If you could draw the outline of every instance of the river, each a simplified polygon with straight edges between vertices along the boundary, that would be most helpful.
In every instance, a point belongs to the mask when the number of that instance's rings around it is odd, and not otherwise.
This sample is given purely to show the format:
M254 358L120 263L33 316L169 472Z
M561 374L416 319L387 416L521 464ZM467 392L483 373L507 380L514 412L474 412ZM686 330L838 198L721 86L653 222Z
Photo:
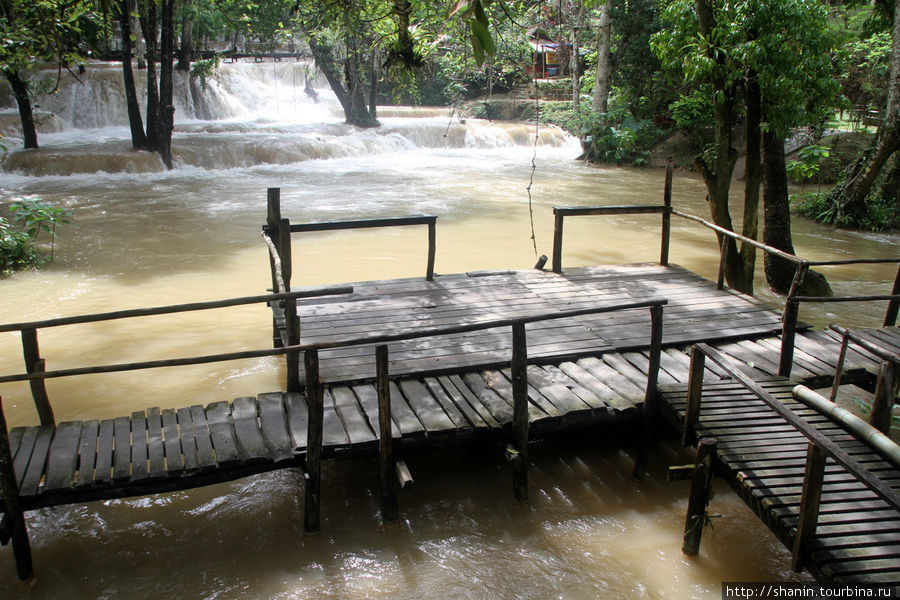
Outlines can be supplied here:
M302 92L307 67L299 63L225 64L206 94L180 87L174 142L176 169L166 172L154 156L130 150L117 72L111 65L91 65L81 83L67 82L60 95L41 104L58 115L46 122L39 152L11 154L0 174L0 209L17 198L37 198L70 209L75 219L59 231L52 265L0 280L0 323L259 294L271 283L261 234L267 187L281 187L283 213L295 221L432 213L438 215L436 272L533 267L532 218L538 254L549 254L554 206L660 202L662 171L588 166L576 161L578 142L553 129L527 124L461 120L442 109L384 109L381 128L363 131L344 126L331 93L317 81L318 103ZM665 482L665 466L691 461L689 452L661 445L645 482L632 481L632 441L585 436L537 443L531 453L531 503L517 507L505 463L496 447L406 457L416 485L401 494L401 522L388 528L379 521L377 462L327 462L323 482L322 533L311 538L302 533L302 485L294 472L278 472L188 492L43 510L28 514L37 578L30 588L16 582L11 548L0 548L0 596L7 598L624 598L720 598L722 581L783 581L806 576L790 574L788 554L732 492L720 485L710 510L718 514L696 559L679 552L688 484ZM263 348L271 344L270 315L262 306L44 330L39 341L49 369ZM57 420L105 418L147 408L200 404L280 389L284 378L282 360L260 359L194 367L50 380L47 385ZM425 230L402 229L294 236L294 286L424 275ZM658 260L659 217L626 216L575 220L567 227L564 266ZM896 256L898 235L837 231L797 218L793 226L798 254L811 259ZM671 260L713 279L716 269L715 238L700 226L675 220ZM828 270L837 293L887 293L896 268L879 266ZM821 325L833 320L878 325L883 306L805 308L800 317ZM9 426L37 422L27 386L6 383L0 387ZM692 173L675 174L674 206L705 216L703 183ZM1 334L0 373L21 372L21 347L17 334ZM780 302L760 285L760 298Z

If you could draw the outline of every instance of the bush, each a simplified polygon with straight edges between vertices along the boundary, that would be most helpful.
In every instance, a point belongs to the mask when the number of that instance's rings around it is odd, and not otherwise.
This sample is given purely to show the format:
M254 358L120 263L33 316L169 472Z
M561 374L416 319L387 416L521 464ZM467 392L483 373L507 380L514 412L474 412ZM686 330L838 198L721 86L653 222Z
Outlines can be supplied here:
M18 200L8 207L15 221L23 224L25 231L15 230L6 218L0 217L0 274L5 276L14 271L38 266L43 263L52 261L57 225L69 223L72 215L68 209L52 206L37 199L31 200ZM41 232L47 232L51 243L50 257L45 258L35 245Z
M791 196L791 204L797 213L825 224L832 224L847 227L855 227L872 231L882 231L896 227L900 221L900 214L898 214L895 201L884 197L876 191L868 196L864 211L858 212L852 212L839 216L839 208L833 193L820 193L798 194Z
M659 140L662 131L649 120L638 120L629 115L616 127L607 124L602 115L592 114L584 122L582 129L582 142L587 160L615 164L629 163L635 166L643 166L649 163L650 151Z
M41 255L34 246L32 238L27 233L13 230L5 218L0 217L0 275L6 276L14 271L37 266L42 260Z

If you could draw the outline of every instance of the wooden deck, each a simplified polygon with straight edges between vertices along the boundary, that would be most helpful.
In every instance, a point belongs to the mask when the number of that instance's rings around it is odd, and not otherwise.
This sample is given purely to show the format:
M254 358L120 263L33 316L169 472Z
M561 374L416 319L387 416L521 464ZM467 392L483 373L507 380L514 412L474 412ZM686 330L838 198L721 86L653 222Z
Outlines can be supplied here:
M798 524L808 444L809 440L755 395L734 381L721 381L705 384L699 421L694 428L697 438L716 438L718 445L715 461L716 470L780 540L791 549ZM896 589L900 584L900 512L829 457L826 467L817 528L809 543L809 553L805 565L820 582L885 584ZM791 395L793 384L780 377L759 380L765 389L866 467L893 490L900 492L900 468L886 461L868 446L820 413L793 399ZM661 387L663 414L679 430L684 422L687 391L684 384Z
M715 285L682 267L641 264L575 268L561 274L538 270L474 273L440 276L433 281L415 279L354 283L352 295L298 301L303 344L391 333L412 333L426 327L471 323L660 298L668 299L664 314L663 346L683 345L702 340L746 339L771 335L781 330L779 313L755 299L729 291L716 290ZM646 310L637 310L533 323L527 326L529 360L533 362L557 362L612 352L640 350L648 347L650 331ZM390 343L391 374L441 374L481 368L498 368L510 361L511 341L507 329L483 331ZM323 378L330 382L369 380L374 377L374 350L364 345L321 352ZM283 328L283 314L276 317Z

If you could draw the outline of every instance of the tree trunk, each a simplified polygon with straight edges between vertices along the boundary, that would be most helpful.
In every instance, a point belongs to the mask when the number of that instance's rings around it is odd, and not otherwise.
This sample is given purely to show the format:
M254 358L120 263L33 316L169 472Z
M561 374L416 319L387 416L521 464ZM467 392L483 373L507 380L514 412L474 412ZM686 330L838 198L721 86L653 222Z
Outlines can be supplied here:
M148 149L147 139L143 128L144 126L139 106L132 66L132 58L133 46L131 24L132 24L129 5L131 0L120 0L118 7L122 39L123 57L122 61L124 86L133 148L144 150Z
M22 127L22 132L25 149L38 149L38 142L32 106L29 94L28 82L22 78L18 70L11 68L4 68L4 74L10 84L12 91L17 103Z
M579 0L578 5L578 12L576 24L573 29L573 49L570 62L572 78L572 104L573 110L577 119L579 113L580 101L580 89L581 69L579 37L584 24L584 2Z
M763 240L765 244L794 255L791 232L787 173L785 166L784 135L768 129L762 136L763 144L764 218ZM764 257L764 268L768 284L776 292L786 294L790 289L796 269L795 263L767 252ZM809 270L800 291L804 295L831 295L831 290L824 276L817 272Z
M190 72L190 66L193 55L192 26L192 16L191 11L193 0L183 0L182 5L184 13L182 18L181 43L179 54L179 58L176 69L186 72Z
M748 73L745 86L746 104L746 155L744 209L742 229L742 235L755 240L758 239L758 232L761 174L761 94L756 72L752 70ZM742 243L741 248L742 267L745 273L754 274L757 248L749 244Z
M152 0L141 0L140 21L145 42L146 54L147 82L146 135L149 146L156 150L157 145L159 126L159 88L156 61L159 26L156 3Z
M882 169L900 148L900 1L895 1L892 38L891 68L889 77L888 98L883 122L879 128L874 145L866 156L860 158L854 166L849 177L836 198L839 209L839 217L851 212L863 210L865 206L865 200Z
M704 179L707 188L711 214L714 223L726 229L734 231L729 209L729 194L732 174L737 158L737 152L732 143L734 115L734 90L725 77L726 69L724 54L711 46L708 50L710 59L719 65L710 81L714 90L713 115L714 119L715 159L713 164L709 164L701 157L696 158L696 163ZM727 246L727 254L725 268L726 281L731 287L743 293L753 294L753 272L746 273L734 239L729 237L724 242ZM708 0L695 0L701 33L705 39L714 39L713 33L716 26L714 10ZM719 235L720 248L724 237Z
M607 102L608 104L610 67L609 63L610 53L611 25L609 13L609 1L601 7L597 41L597 61L595 82L593 91L592 112L604 115L608 112Z
M176 0L162 0L162 11L160 61L160 76L159 93L160 97L159 114L159 127L156 147L165 164L170 170L173 166L171 148L172 133L174 128L173 79L175 27L174 10Z
M137 67L142 70L146 68L146 49L143 36L141 31L140 20L138 16L133 16L138 14L137 0L127 0L127 5L130 22L129 27L135 38L133 47L134 53L137 57Z

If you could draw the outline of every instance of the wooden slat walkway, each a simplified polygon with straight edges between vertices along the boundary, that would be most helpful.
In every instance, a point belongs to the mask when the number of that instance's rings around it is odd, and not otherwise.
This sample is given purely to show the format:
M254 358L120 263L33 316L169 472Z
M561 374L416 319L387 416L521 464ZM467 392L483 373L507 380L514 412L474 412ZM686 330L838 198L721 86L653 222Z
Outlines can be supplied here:
M352 295L300 301L301 339L304 343L346 339L362 335L411 332L440 325L477 323L493 319L632 302L658 297L669 300L664 312L663 345L670 346L695 342L760 337L781 331L780 315L762 302L730 291L717 290L713 284L681 267L640 264L575 268L561 274L537 270L512 271L439 276L432 282L416 279L354 283ZM540 322L527 325L529 360L570 360L603 353L647 348L649 341L649 317L644 309ZM508 329L436 337L389 344L392 374L436 374L483 368L496 368L510 361L511 341ZM321 352L322 375L328 382L364 380L374 378L374 350L366 345Z
M763 402L736 382L721 381L704 384L699 422L694 429L698 438L711 437L718 441L716 469L777 537L790 549L797 524L808 440ZM900 586L900 511L889 505L839 465L828 459L816 537L812 538L809 570L822 582L847 583L874 583ZM891 488L900 491L900 469L884 460L869 447L821 414L791 398L792 383L780 378L761 380L764 387L874 473ZM686 385L661 386L663 415L679 430L683 421L686 399Z

